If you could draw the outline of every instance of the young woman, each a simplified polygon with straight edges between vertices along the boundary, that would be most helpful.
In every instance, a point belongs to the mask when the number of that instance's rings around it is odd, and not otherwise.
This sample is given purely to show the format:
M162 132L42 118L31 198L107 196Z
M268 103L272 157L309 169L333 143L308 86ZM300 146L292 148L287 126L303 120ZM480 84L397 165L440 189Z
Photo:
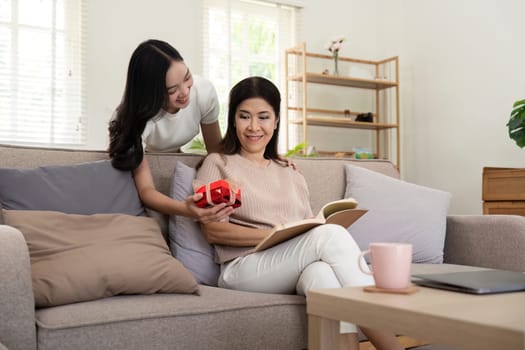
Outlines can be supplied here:
M337 225L321 225L299 236L263 251L250 254L245 254L271 231L274 225L307 218L312 216L307 185L303 176L280 159L277 153L277 144L279 129L280 93L270 81L260 77L250 77L240 82L231 90L228 115L228 128L219 153L207 155L196 177L202 182L209 182L220 179L232 179L242 190L242 206L231 215L228 222L210 222L201 224L206 239L215 246L217 261L222 265L218 286L239 290L270 293L296 293L304 295L310 288L335 288L345 286L357 286L374 284L371 277L362 273L357 266L357 260L360 250L346 229ZM402 349L393 335L383 331L361 328L378 349ZM342 331L351 334L344 337L351 348L358 349L357 328L350 324L342 324Z
M147 160L144 156L144 150L176 152L201 131L208 151L216 151L221 138L218 120L219 106L216 91L210 82L200 77L194 77L177 50L167 43L159 40L149 40L140 44L132 54L128 68L126 85L123 97L109 126L110 143L109 152L114 167L121 170L132 170L140 197L146 206L166 214L175 214L189 216L204 222L223 219L234 210L223 205L207 209L198 208L194 202L201 198L201 195L190 196L185 202L176 201L162 194L155 189Z

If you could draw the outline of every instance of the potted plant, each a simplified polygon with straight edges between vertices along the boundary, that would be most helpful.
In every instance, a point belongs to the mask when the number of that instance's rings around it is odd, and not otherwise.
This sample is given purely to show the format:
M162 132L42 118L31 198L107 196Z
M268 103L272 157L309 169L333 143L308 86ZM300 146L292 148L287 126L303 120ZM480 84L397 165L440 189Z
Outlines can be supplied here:
M338 63L339 57L339 50L340 50L345 39L345 38L341 36L331 41L327 47L327 49L331 52L334 59L334 70L333 74L335 75L339 75Z
M509 137L515 141L518 146L522 148L525 147L525 99L514 102L511 114L510 119L507 125L509 133Z

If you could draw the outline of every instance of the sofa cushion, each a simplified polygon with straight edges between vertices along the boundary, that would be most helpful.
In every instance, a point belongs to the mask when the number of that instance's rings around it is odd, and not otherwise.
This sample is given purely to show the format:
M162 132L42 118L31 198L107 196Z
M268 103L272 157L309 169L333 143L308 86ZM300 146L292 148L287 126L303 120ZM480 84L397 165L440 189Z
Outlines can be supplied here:
M406 182L357 166L346 164L347 185L345 197L353 197L358 201L360 207L370 210L348 229L362 250L367 249L371 242L404 242L413 244L413 263L442 263L446 228L446 221L451 197L450 193Z
M99 213L117 213L133 215L144 215L144 209L137 192L131 172L127 171L120 171L113 168L109 159L72 165L50 166L23 169L13 168L0 168L0 203L4 209L23 210L45 210L58 211L66 213L87 215Z
M199 283L213 286L217 286L220 270L219 265L214 262L214 249L206 240L203 235L199 224L192 219L184 216L176 215L172 215L169 221L169 241L171 252L194 276ZM194 193L193 186L196 170L179 161L175 166L175 172L171 188L170 195L173 198L180 201L185 201L188 196Z
M41 307L59 305L102 298L120 294L187 293L198 293L198 286L192 275L171 254L156 222L152 218L119 214L99 214L89 215L67 214L51 211L2 210L7 224L20 230L26 240L30 252L33 288L36 306Z
M305 297L295 295L282 295L244 292L205 286L200 286L201 296L187 295L158 294L143 296L127 295L93 301L37 310L36 315L39 338L39 349L73 349L77 350L100 349L125 350L162 349L206 349L221 350L244 349L305 349L307 345Z

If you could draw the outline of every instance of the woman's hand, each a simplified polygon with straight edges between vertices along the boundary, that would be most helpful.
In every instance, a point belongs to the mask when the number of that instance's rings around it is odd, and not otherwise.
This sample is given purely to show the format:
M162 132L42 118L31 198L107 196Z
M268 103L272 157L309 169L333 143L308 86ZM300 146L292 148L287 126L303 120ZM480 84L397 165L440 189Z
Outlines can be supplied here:
M198 221L204 224L217 221L222 221L230 216L234 212L233 208L225 203L218 204L208 208L199 208L195 203L203 197L203 193L196 193L198 194L191 195L186 198L186 206L190 217L192 217Z
M290 167L294 170L298 171L299 169L296 163L291 160L291 159L281 156L279 156L279 159L287 164L288 167Z

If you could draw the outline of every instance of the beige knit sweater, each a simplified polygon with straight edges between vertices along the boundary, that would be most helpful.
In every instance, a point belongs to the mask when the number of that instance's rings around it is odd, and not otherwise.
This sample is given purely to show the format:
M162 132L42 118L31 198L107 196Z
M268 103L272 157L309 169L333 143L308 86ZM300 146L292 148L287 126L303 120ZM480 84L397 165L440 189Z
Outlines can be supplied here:
M312 211L310 206L308 189L304 178L299 172L289 167L281 165L275 162L270 162L268 166L262 167L239 155L227 155L211 154L207 156L197 174L197 182L208 183L220 179L227 179L236 183L241 190L241 207L237 208L230 218L231 223L257 228L270 228L276 225L311 217ZM231 247L219 245L215 245L216 259L217 263L223 263L242 255L252 247Z

